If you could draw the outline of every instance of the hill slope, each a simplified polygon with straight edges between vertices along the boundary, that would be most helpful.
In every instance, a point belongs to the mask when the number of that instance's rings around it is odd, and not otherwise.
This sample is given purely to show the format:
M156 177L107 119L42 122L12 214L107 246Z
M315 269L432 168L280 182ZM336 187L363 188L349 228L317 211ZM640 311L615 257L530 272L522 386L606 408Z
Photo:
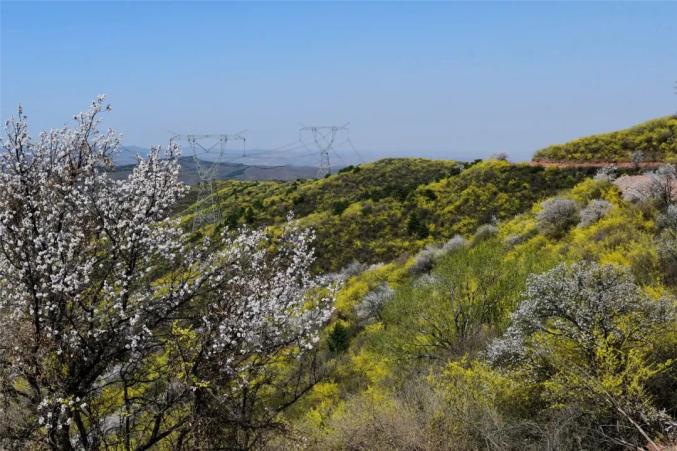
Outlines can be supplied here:
M293 211L302 224L315 228L317 235L316 247L318 255L317 268L326 271L336 271L355 261L369 264L389 261L405 254L414 253L433 240L447 239L457 233L468 234L483 224L508 218L529 208L535 201L572 186L592 171L584 169L547 169L521 164L517 165L502 161L486 161L462 168L457 162L406 158L385 160L346 169L325 179L288 182L252 182L230 181L220 182L216 198L222 220L212 228L206 228L205 233L217 232L227 226L232 228L243 224L275 227L284 221L288 212ZM212 199L204 199L184 211L184 220L189 223L195 215L211 207Z
M580 138L565 144L553 145L540 150L534 155L533 161L605 162L631 162L633 152L637 151L642 152L643 161L652 162L665 161L672 162L677 161L677 117L669 116L648 121L630 128L623 130Z
M674 317L664 312L655 317L641 310L628 313L635 306L616 309L610 305L632 295L636 283L647 311L662 304L674 309L675 263L663 260L661 247L667 238L674 245L676 236L665 227L665 213L624 201L616 187L607 180L587 179L558 195L582 209L591 205L606 205L603 215L565 226L557 238L544 233L539 224L539 213L545 204L536 203L524 213L502 221L496 229L419 253L413 257L370 268L351 277L339 296L335 318L325 331L320 354L328 374L287 416L293 430L299 431L309 449L492 449L581 449L581 442L594 449L628 449L627 443L646 444L646 438L627 419L659 411L674 418L677 413L677 367L673 363L677 348ZM459 190L465 182L476 189L501 180L501 174L524 175L526 168L494 164L473 167L465 173L436 183L437 192L451 195L451 186ZM531 354L501 363L491 356L510 349L512 335L496 340L520 320L536 322L536 314L547 318L528 329L533 341L521 343ZM670 434L660 435L661 426L642 420L642 432L651 428L653 436L669 441ZM553 304L567 298L579 286L562 316ZM614 335L640 337L646 332L643 342L617 341ZM602 324L600 331L584 338L577 334ZM498 184L498 195L488 190L488 197L503 195L506 184ZM614 430L596 429L597 424L614 424ZM613 409L621 403L634 413ZM608 440L612 438L625 441L622 447ZM580 276L574 283L566 279L575 273ZM542 172L524 179L538 181ZM611 295L618 282L627 284ZM533 307L543 299L542 310Z

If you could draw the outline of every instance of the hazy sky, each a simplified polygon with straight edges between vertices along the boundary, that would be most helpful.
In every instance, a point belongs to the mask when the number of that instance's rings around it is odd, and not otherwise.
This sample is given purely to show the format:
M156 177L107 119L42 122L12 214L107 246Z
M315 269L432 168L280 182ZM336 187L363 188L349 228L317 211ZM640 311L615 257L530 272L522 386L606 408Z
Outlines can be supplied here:
M183 133L229 132L247 129L250 147L271 148L297 140L299 124L341 124L350 121L352 142L368 156L415 155L441 158L471 158L506 150L514 160L528 159L537 148L587 134L620 128L677 111L677 3L210 3L120 2L38 3L1 1L1 110L3 119L13 113L18 103L23 103L35 129L63 126L74 112L84 109L95 95L105 92L114 109L104 123L124 133L126 144L146 145L167 143L171 130Z

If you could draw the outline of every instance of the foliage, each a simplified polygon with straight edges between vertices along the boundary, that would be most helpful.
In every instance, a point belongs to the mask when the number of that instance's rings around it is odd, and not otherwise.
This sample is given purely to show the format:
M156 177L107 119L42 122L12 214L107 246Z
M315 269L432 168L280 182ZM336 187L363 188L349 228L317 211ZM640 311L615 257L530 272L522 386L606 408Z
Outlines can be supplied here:
M654 171L648 173L649 182L647 186L647 197L655 201L661 210L666 209L673 204L677 187L677 171L674 165L670 164L666 164L661 166Z
M562 264L543 274L530 277L522 301L512 316L510 326L503 336L490 346L488 356L492 363L508 367L525 367L543 379L546 391L556 402L574 406L590 414L605 418L617 427L622 424L629 429L618 432L614 439L622 443L639 445L648 438L646 430L655 435L662 433L671 422L670 418L655 410L647 400L646 385L649 380L672 364L672 360L654 361L649 360L650 343L672 330L675 324L675 300L668 298L653 301L633 282L628 272L609 266L601 266L594 263L577 263L570 266Z
M334 326L328 338L328 344L329 350L333 353L339 353L344 351L348 348L349 340L349 334L347 329L341 322L337 322Z
M544 201L541 205L541 209L537 215L538 227L541 232L547 236L557 238L565 234L569 228L579 222L579 212L578 207L575 201L569 199L555 198Z
M98 134L95 117L102 106L100 100L75 129L56 130L35 141L28 140L24 118L12 123L0 169L0 447L14 448L303 449L633 449L674 443L677 383L675 310L677 210L670 195L675 172L667 166L647 175L658 193L651 202L625 203L610 169L594 177L594 169L547 169L495 159L464 164L420 159L390 159L344 169L321 180L286 182L219 182L216 199L194 199L176 179L176 149L152 152L126 180L108 180L105 168L118 142L114 134ZM214 200L222 220L188 233L193 217L212 206Z
M442 359L480 351L494 327L502 321L516 302L527 274L546 262L527 261L519 268L511 268L510 263L505 261L505 249L496 239L484 241L470 248L457 250L441 258L430 277L417 279L397 290L392 301L386 304L382 316L383 322L388 325L383 342L386 351L397 361L418 361Z
M442 255L442 252L440 247L434 245L430 245L415 255L413 264L409 267L411 274L423 274L429 272L433 267L434 261Z
M293 209L303 225L314 228L317 234L316 246L318 258L315 265L316 271L338 271L351 262L374 263L392 260L406 253L414 253L433 241L447 240L458 234L470 234L483 224L510 217L530 208L534 202L554 194L562 188L569 188L588 174L587 170L557 170L511 164L505 161L489 161L473 164L462 170L456 162L415 159L388 159L360 166L360 171L349 170L321 180L287 182L249 182L231 181L223 182L217 194L223 220L212 232L217 233L226 226L234 227L245 222L245 213L249 212L251 224L276 227L283 222L288 209ZM184 210L184 224L191 224L192 215L211 204L204 201ZM202 232L211 233L208 228Z
M490 360L497 362L518 360L527 357L523 354L529 351L526 340L537 332L556 336L558 340L570 342L579 354L590 363L594 363L596 346L599 339L610 340L611 344L621 345L642 340L643 334L650 334L655 324L667 324L672 318L670 301L665 299L660 302L651 301L632 281L628 274L609 265L600 266L595 263L577 263L569 267L563 263L543 274L530 276L524 298L511 318L511 324L504 337L493 344L489 353Z
M313 449L372 449L387 441L393 448L405 448L415 442L419 449L458 449L579 449L587 446L602 449L671 440L664 426L670 424L677 377L674 361L677 338L669 315L658 315L651 308L626 311L612 303L607 311L615 325L632 336L620 346L593 333L594 359L590 360L563 338L536 332L525 341L529 356L508 367L491 368L484 360L487 346L498 335L502 335L528 286L529 275L545 273L562 261L573 263L584 259L624 265L626 269L612 269L631 285L598 289L600 297L631 303L634 292L643 305L660 306L654 298L664 297L669 290L660 283L664 273L656 258L654 215L622 200L617 188L606 179L586 179L560 196L584 205L600 199L613 207L597 221L584 228L570 227L558 237L548 239L536 233L539 208L499 223L497 236L484 240L454 239L453 251L442 252L443 245L430 245L424 255L434 256L426 266L427 272L409 271L408 281L400 276L392 286L394 296L383 304L380 314L365 322L356 317L344 316L352 325L350 346L341 357L330 361L332 378L339 390L339 396L322 403L322 420L309 427L303 414L293 420ZM352 305L356 305L380 284L370 270L348 282L348 287L363 278L372 282L359 293L351 289ZM415 268L419 254L402 263L393 262L388 268ZM401 431L434 431L424 434L397 434ZM429 433L440 438L440 442L425 441ZM506 247L503 243L511 236L520 238ZM658 223L667 225L669 220L659 218ZM633 283L630 273L644 286ZM649 440L631 422L636 422Z
M658 229L665 230L677 230L677 205L669 205L664 212L660 212L656 220L656 225Z
M441 248L442 252L446 253L454 251L461 249L467 245L466 240L462 236L457 234L453 237L443 244Z
M438 240L451 238L455 234L470 235L481 225L508 219L531 208L534 203L553 195L563 189L570 188L592 173L588 170L570 169L547 169L521 164L513 164L503 161L486 161L469 167L457 176L444 179L439 182L430 184L428 188L436 194L436 201L426 201L417 191L420 207L428 211L431 235Z
M480 241L488 239L494 236L498 233L498 228L493 224L484 224L479 226L476 231L473 237L474 242Z
M595 135L578 139L565 144L551 146L537 152L534 157L535 160L592 161L625 162L639 163L639 155L643 161L674 161L677 157L677 117L668 116L646 122L628 129L605 134Z
M617 173L616 175L617 169L613 166L608 166L599 169L595 175L593 179L596 181L607 182L612 182L616 179Z
M677 229L665 229L657 239L656 248L659 261L665 275L665 279L666 283L674 285L677 284Z
M611 203L605 200L599 199L594 199L589 202L587 206L580 211L580 221L578 225L580 227L587 227L598 221L607 214L612 207Z
M381 320L381 313L386 304L392 300L394 296L394 291L387 283L383 283L364 297L361 303L357 306L356 311L357 319L363 322L375 319Z

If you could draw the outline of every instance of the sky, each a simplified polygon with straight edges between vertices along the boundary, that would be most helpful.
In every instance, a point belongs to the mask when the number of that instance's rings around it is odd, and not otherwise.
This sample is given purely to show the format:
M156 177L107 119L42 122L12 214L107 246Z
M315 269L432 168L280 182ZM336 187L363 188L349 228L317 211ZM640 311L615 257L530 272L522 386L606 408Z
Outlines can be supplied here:
M677 111L677 3L584 3L574 2L558 3L372 3L90 2L0 2L0 108L4 121L22 104L34 130L61 127L97 95L105 93L113 108L103 123L122 132L126 145L166 144L173 133L225 133L246 130L249 148L272 149L298 140L301 125L340 125L349 122L350 140L365 159L395 156L470 159L506 151L514 161L527 160L539 148L593 133L614 130ZM351 159L347 149L339 149L338 155Z

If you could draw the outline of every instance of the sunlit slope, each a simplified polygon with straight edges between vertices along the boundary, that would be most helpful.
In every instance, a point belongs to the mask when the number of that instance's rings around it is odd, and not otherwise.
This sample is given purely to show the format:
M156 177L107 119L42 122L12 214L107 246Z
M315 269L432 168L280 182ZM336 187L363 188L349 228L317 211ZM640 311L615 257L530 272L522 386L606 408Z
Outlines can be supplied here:
M230 181L221 183L216 198L222 220L214 227L206 227L205 233L217 232L227 226L231 228L246 224L253 226L274 226L281 223L291 210L304 225L314 227L317 237L318 269L336 271L355 261L370 263L389 261L405 254L415 252L430 241L449 237L457 233L471 233L479 225L506 218L530 208L535 201L572 186L590 172L585 170L546 169L522 164L516 165L503 161L489 161L463 166L456 162L419 159L387 159L355 167L350 167L325 179L290 182L252 182ZM189 207L183 214L187 223L197 213L211 207L211 199L204 199Z
M648 162L677 161L677 117L669 116L648 121L627 129L580 138L564 144L553 145L538 151L534 156L535 161L543 160L548 161L585 161L632 162L633 152L641 152L641 160Z
M336 319L326 328L322 344L331 371L326 382L315 387L288 416L291 423L305 433L311 449L347 449L366 442L364 449L384 447L386 439L401 445L411 438L399 431L434 431L428 449L482 449L486 435L495 438L502 445L494 449L541 449L552 441L548 426L574 422L565 435L556 437L559 449L576 449L581 440L601 440L596 449L615 449L579 425L589 421L601 421L613 414L613 409L595 397L599 386L629 400L639 392L645 404L675 416L677 367L670 365L661 372L647 370L662 360L674 358L676 337L670 323L646 343L622 344L611 357L603 352L608 343L596 336L599 349L592 362L612 361L592 371L568 341L562 346L556 333L543 339L552 365L539 372L525 364L509 371L487 365L487 351L495 338L505 332L533 274L541 274L563 263L591 261L627 272L652 302L675 290L674 264L661 259L661 214L650 205L625 202L617 188L607 180L587 178L570 189L559 191L558 198L574 202L583 214L589 204L602 201L609 207L596 219L566 226L557 237L544 235L539 226L540 201L522 213L501 221L490 233L469 234L449 245L381 266L372 267L352 276L338 297ZM497 174L524 175L523 167L482 163L462 176L438 183L438 192L467 183L473 186L497 181ZM511 434L526 422L540 425L537 433ZM567 377L571 368L586 368L586 377ZM648 321L640 315L635 321Z

